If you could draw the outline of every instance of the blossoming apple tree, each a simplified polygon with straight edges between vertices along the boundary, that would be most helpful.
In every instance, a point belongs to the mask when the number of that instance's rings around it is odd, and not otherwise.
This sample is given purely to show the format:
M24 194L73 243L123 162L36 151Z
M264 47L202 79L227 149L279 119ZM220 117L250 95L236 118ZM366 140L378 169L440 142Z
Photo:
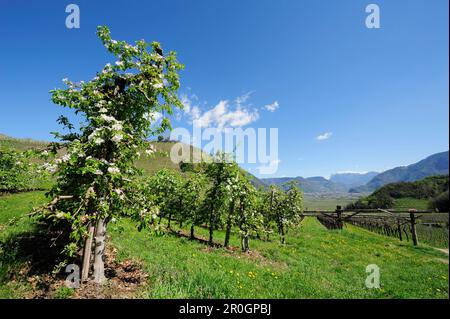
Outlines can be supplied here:
M247 252L250 250L249 243L249 239L252 234L257 234L259 229L262 227L263 221L262 215L258 208L258 200L257 196L258 194L255 188L245 176L239 179L237 190L238 207L237 210L237 223L241 240L241 248L243 252Z
M134 45L111 39L109 28L102 26L97 29L98 36L107 50L118 59L114 64L108 64L90 81L77 83L64 79L67 88L52 90L52 102L74 110L83 120L79 132L59 136L63 142L58 147L63 146L65 155L46 164L47 169L55 175L56 183L49 193L53 200L36 212L40 218L55 227L66 229L69 234L70 242L65 248L65 252L73 256L82 249L83 253L82 272L82 280L92 278L94 282L101 283L105 281L104 268L104 258L106 231L109 222L126 214L134 216L145 224L156 211L152 206L152 201L139 199L142 193L138 192L135 177L141 173L134 165L134 161L140 156L139 150L147 148L146 153L150 154L154 151L145 140L149 135L160 134L171 127L167 116L172 113L173 108L183 107L177 96L179 85L179 71L183 67L177 60L174 51L164 55L159 43L155 42L148 44L143 40L137 41ZM158 112L164 115L162 121L155 125L154 116ZM60 118L60 122L69 128L73 128L66 118Z

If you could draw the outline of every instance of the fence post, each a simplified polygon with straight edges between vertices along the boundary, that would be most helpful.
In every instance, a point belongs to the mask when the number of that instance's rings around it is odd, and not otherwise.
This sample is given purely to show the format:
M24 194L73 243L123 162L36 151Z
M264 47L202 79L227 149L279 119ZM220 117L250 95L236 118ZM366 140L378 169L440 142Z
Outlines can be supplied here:
M410 216L411 228L412 238L414 246L416 246L418 245L418 241L416 229L416 219L414 213L410 212Z
M341 206L338 205L336 208L337 220L337 225L338 229L342 229L343 227L342 214L341 210Z
M399 240L402 241L402 231L399 217L397 220L397 229L399 236Z

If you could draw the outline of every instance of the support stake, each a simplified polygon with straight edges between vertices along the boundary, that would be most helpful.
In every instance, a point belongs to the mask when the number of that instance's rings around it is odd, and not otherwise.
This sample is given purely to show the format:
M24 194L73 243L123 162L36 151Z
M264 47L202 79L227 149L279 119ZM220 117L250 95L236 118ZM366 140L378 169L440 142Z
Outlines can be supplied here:
M410 218L411 228L412 238L414 246L416 246L418 245L418 241L416 229L416 218L413 212L410 213Z

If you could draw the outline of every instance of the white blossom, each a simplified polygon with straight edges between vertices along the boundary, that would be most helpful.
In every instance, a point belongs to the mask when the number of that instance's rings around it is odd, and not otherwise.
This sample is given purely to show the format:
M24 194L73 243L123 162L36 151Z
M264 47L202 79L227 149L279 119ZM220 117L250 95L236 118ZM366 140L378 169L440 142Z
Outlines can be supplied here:
M44 163L46 164L43 164L43 168L48 171L52 173L53 173L57 170L57 166L53 164L48 163Z
M123 126L119 123L117 123L113 125L112 128L114 130L119 131L123 129Z
M125 198L125 196L123 190L119 189L115 189L114 192L118 195L121 200L124 200Z
M119 174L120 172L119 168L115 167L109 167L108 170L109 173L114 174Z
M120 142L123 138L121 134L117 134L112 137L112 141L116 143Z
M62 162L66 162L70 159L70 155L69 154L65 154L62 158Z
M163 87L163 83L159 82L158 83L154 83L153 86L155 89L162 89Z
M101 170L97 170L93 173L96 175L103 175L103 172Z
M99 145L105 142L104 139L100 138L96 138L94 141L95 144Z
M102 114L100 117L107 122L112 122L117 120L112 116L109 116L105 114Z

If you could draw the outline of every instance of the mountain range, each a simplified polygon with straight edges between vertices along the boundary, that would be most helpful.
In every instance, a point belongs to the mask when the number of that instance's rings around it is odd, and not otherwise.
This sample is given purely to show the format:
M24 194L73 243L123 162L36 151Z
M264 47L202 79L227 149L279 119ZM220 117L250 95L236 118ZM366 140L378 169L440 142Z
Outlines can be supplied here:
M342 173L334 174L328 179L321 177L308 177L310 178L298 177L264 178L260 180L267 185L277 185L282 187L288 182L295 180L305 193L362 193L371 192L389 183L408 181L417 181L429 176L449 174L449 151L434 154L416 163L406 166L397 167L380 173L375 172L361 173Z
M285 187L285 184L293 180L297 182L299 187L302 189L304 193L345 193L349 190L345 185L333 182L323 177L318 176L314 177L305 178L298 176L300 177L289 178L291 177L275 178L264 178L260 180L267 185L276 185L281 187Z
M429 176L449 174L449 153L447 150L446 152L436 153L416 163L406 166L401 166L388 170L377 175L366 184L362 186L350 189L349 192L361 193L362 192L371 192L389 183L400 182L411 182L419 180Z
M355 172L347 172L345 173L339 173L331 175L331 176L329 180L335 183L345 185L348 189L356 187L363 185L367 183L380 173L378 172L357 173Z

